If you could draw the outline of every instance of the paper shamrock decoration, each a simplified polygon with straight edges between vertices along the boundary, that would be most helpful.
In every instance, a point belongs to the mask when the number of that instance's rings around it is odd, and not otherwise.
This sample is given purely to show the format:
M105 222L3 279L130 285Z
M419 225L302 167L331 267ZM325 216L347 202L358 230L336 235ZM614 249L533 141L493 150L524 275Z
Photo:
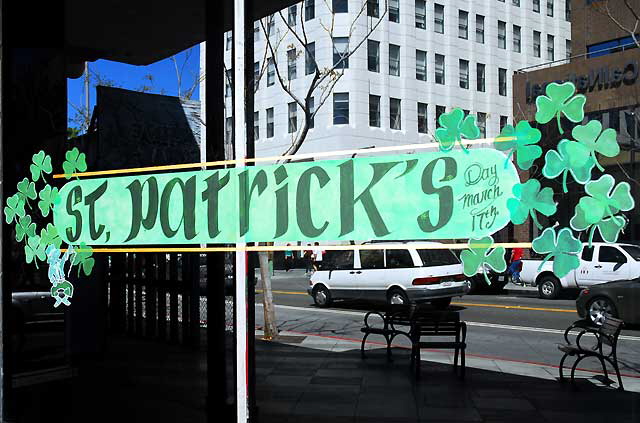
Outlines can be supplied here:
M66 179L70 179L75 171L83 172L87 170L87 167L84 153L80 153L76 147L71 150L66 152L65 156L66 160L62 164Z
M30 170L33 182L37 182L42 175L44 181L44 177L43 173L50 174L52 171L51 156L46 155L44 151L40 151L39 153L33 155L32 159L32 163L30 166Z
M46 258L45 251L46 246L42 244L40 236L36 235L34 236L30 236L24 248L26 261L27 263L31 263L33 261L37 269L38 267L36 258L43 262Z
M515 151L516 155L516 161L519 167L523 170L527 170L532 167L533 162L542 155L542 149L537 144L541 138L541 131L530 126L529 122L525 121L519 121L515 128L511 125L506 125L503 129L500 135L494 142L495 148L500 151L509 151L505 164L506 169L511 156ZM501 140L508 137L513 137L516 139L508 140Z
M559 230L556 238L556 231L552 228L546 228L539 237L532 241L532 247L538 254L546 254L537 271L541 271L545 263L553 258L553 272L557 277L561 278L565 276L572 270L577 269L580 265L580 260L578 255L582 252L582 242L574 237L569 228L563 228Z
M30 215L26 215L20 218L18 223L16 226L16 239L18 242L22 241L25 236L30 237L34 236L36 231L36 227L35 223L32 223L32 219Z
M557 145L557 151L553 150L548 151L545 156L545 164L542 170L542 174L548 179L553 179L562 174L562 180L563 192L568 193L567 182L567 178L569 172L576 182L584 184L590 180L592 171L595 164L593 157L589 156L585 162L579 166L572 160L567 148L573 141L563 140Z
M587 98L582 94L574 95L576 91L575 85L571 82L567 82L560 84L554 82L547 85L546 90L546 95L541 95L536 98L536 103L537 111L534 117L538 123L546 124L556 117L560 134L564 133L561 124L561 115L563 115L572 122L579 123L584 119L584 106Z
M475 122L475 117L471 115L464 116L464 112L457 107L450 112L442 114L439 119L441 127L436 129L435 133L435 137L439 143L441 151L451 151L457 141L464 151L469 152L462 144L462 139L477 139L480 135L480 131Z
M531 179L526 182L521 184L516 184L513 188L513 193L515 197L507 200L507 208L509 209L511 220L514 224L523 224L530 215L537 228L543 229L538 221L537 216L537 212L546 216L550 216L556 213L557 205L553 200L553 190L548 187L541 189L541 185L539 181L535 179Z
M35 190L35 186L34 182L30 182L26 177L22 181L17 184L18 193L24 201L28 202L29 199L33 200L37 198L37 195Z
M505 251L504 247L500 246L491 250L494 240L490 235L479 239L470 239L468 245L470 250L463 250L460 255L463 263L463 271L466 276L471 277L475 275L481 267L486 282L489 286L491 283L486 273L486 266L497 272L503 272L506 270Z
M41 229L40 238L41 236L41 243L45 245L52 245L59 249L62 243L62 239L59 235L57 228L52 224L48 223L46 228Z
M620 232L626 225L626 217L616 214L622 211L628 211L634 208L634 200L630 192L630 185L626 182L622 182L615 186L615 179L610 175L606 174L597 180L586 184L585 191L588 195L581 198L576 207L575 213L570 222L571 227L579 232L590 228L588 240L590 246L595 230L598 229L603 239L607 242L616 242Z
M92 248L85 243L81 243L80 246L75 249L76 254L75 255L72 262L72 265L78 265L78 276L80 273L81 268L87 277L91 272L95 263L95 259L91 257L92 255Z
M597 160L596 153L609 157L614 157L618 155L620 150L616 137L616 131L610 128L603 130L600 122L596 120L592 120L585 125L576 126L572 131L572 135L576 142L570 142L565 146L572 165L579 167L584 166L587 162L589 158L592 158L599 170L604 172L604 169Z
M25 203L23 197L17 193L7 199L7 205L4 209L5 219L6 223L9 224L15 220L17 222L19 217L23 217L25 214Z
M56 187L52 188L50 185L46 185L39 193L40 201L38 202L38 206L41 211L43 217L48 216L50 210L53 209L54 204L59 201L58 188Z

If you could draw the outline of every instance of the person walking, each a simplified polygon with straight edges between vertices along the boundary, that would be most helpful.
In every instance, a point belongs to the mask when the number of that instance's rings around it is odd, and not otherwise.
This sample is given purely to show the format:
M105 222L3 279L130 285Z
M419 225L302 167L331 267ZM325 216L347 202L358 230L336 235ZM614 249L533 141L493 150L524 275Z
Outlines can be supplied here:
M306 274L310 273L313 267L312 264L312 256L313 252L312 252L311 248L304 250L303 260L304 258L305 266L305 274ZM311 244L306 244L308 245L306 246L311 247Z
M324 251L318 247L319 243L318 242L314 242L314 247L315 247L312 254L313 256L313 266L316 271L319 270L319 266L322 264Z
M291 250L285 250L284 254L285 270L287 272L292 269L293 261L293 251ZM286 246L290 246L289 242Z
M508 270L512 277L512 282L516 284L520 284L520 272L522 265L523 249L515 247L512 251L510 259L509 269Z

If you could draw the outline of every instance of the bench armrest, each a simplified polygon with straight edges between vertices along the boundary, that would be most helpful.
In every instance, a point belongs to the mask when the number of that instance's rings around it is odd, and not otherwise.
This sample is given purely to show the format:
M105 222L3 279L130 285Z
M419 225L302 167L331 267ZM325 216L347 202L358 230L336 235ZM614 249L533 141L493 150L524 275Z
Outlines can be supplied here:
M592 323L586 319L582 319L574 322L565 330L564 334L564 338L567 344L571 345L572 344L569 339L569 335L571 331L576 330L581 331L575 336L579 337L578 338L588 331L593 333L597 332L597 327L594 327Z
M365 328L367 329L372 328L368 321L369 317L373 314L378 316L381 320L383 323L383 328L381 329L387 330L387 326L388 326L387 320L384 315L378 312L374 311L371 311L365 314L364 320Z

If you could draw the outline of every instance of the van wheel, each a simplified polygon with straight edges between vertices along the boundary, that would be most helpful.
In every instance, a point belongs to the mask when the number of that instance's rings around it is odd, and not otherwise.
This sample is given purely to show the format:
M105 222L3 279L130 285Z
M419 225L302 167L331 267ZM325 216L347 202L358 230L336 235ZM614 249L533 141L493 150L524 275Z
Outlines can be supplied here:
M328 307L332 304L332 299L330 291L323 285L319 285L314 288L313 295L314 302L316 306L322 308Z
M450 304L452 300L451 296L447 298L442 298L431 300L431 303L433 307L439 310L443 310L449 307Z
M541 278L538 282L539 297L543 299L553 299L557 298L560 292L561 288L560 281L556 277L551 275L548 275Z
M387 295L387 300L388 304L393 305L408 305L410 301L407 295L404 291L399 288L392 288Z

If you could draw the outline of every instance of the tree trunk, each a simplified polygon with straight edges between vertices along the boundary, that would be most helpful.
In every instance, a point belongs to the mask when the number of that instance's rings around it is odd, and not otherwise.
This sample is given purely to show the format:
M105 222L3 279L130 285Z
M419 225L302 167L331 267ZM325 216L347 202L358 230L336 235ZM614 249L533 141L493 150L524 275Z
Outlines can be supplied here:
M271 285L271 273L269 263L269 258L267 252L259 252L259 257L260 271L263 289L263 301L264 323L264 338L270 340L276 337L278 333L275 317L275 311L273 303L273 299Z

